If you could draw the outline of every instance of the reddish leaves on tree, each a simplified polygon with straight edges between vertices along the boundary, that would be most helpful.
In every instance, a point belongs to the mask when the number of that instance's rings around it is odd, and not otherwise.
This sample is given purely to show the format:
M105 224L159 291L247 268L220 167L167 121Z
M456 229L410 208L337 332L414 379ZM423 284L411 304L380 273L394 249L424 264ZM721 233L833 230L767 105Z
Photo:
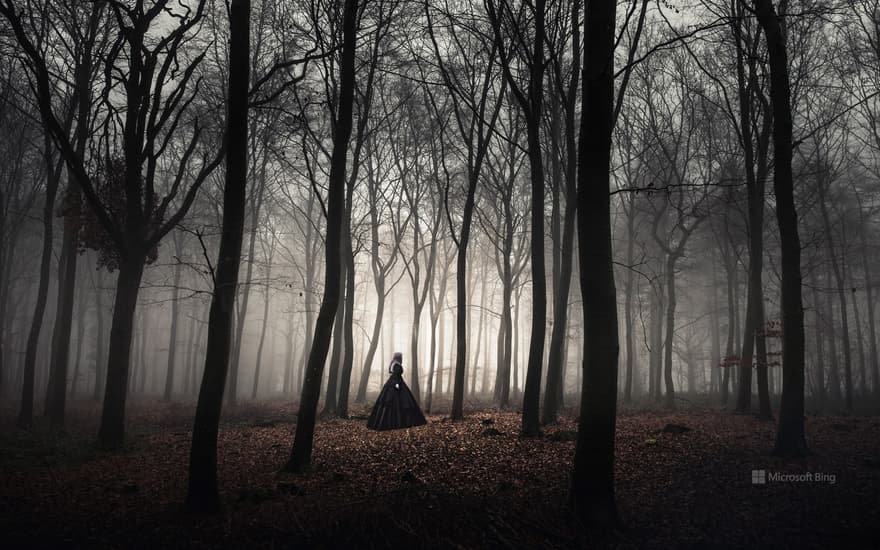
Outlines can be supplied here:
M126 219L126 199L125 184L126 168L124 158L117 156L107 158L99 167L98 172L93 179L97 194L102 204L119 227L125 227ZM80 216L80 229L78 243L79 252L83 253L88 249L98 251L98 268L103 267L112 272L119 267L119 251L109 234L100 221L93 208L86 200L77 209ZM152 212L144 213L145 219L149 220L150 230L154 229L163 221L157 218L155 205ZM158 247L153 247L148 253L146 262L151 265L158 257ZM64 204L64 215L76 205ZM144 202L143 193L139 199L142 206ZM143 190L143 185L139 187Z

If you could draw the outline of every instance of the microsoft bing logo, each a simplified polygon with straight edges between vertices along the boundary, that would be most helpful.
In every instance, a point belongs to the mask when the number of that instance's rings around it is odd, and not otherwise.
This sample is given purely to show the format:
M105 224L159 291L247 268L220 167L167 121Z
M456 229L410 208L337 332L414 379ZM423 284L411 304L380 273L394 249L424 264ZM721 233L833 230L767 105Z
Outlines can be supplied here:
M766 470L751 470L751 480L753 485L766 484Z

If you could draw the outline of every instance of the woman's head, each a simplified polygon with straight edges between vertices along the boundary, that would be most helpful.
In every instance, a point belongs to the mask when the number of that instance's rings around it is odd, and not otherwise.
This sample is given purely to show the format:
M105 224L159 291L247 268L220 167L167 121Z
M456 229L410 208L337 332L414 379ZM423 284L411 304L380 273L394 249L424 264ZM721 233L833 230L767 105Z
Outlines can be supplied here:
M395 352L393 355L393 361L400 362L402 363L403 356L401 352Z

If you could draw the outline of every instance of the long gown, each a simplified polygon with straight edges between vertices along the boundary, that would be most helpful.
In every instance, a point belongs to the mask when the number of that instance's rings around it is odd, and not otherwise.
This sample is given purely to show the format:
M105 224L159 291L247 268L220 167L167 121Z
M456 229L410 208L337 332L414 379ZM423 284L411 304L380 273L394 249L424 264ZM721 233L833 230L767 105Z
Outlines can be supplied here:
M367 421L367 427L376 430L390 430L425 425L427 422L414 397L402 378L403 368L400 362L394 360L389 369L391 375L381 391Z

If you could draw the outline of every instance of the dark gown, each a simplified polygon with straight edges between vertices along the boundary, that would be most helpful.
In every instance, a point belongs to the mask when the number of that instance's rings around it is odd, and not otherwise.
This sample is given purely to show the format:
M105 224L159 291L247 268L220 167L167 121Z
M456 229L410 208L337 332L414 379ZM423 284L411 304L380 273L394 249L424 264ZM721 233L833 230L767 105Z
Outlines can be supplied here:
M366 424L368 428L376 430L390 430L425 425L427 422L414 397L402 377L403 369L402 365L395 361L390 368L391 375L381 391Z

